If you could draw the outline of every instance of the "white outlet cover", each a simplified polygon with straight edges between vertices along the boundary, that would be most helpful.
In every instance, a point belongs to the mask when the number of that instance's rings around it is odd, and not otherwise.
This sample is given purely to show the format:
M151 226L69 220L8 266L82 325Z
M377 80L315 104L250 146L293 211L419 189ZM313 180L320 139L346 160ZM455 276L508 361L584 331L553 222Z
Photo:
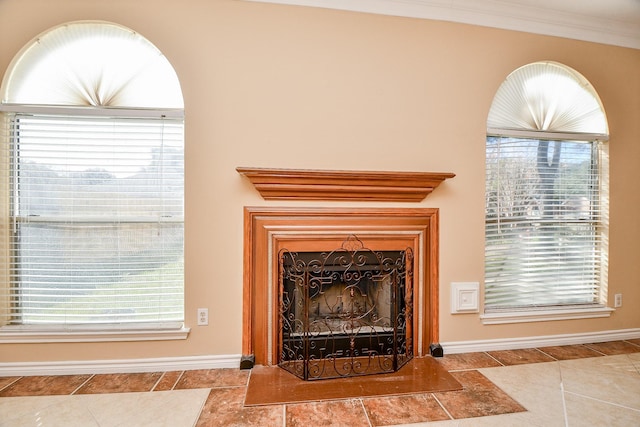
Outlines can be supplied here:
M451 282L451 314L466 313L475 313L479 312L479 282Z
M614 307L617 308L622 307L622 294L615 294L614 297Z
M197 311L197 316L198 316L197 320L197 324L200 326L207 326L208 324L208 309L206 308L199 308Z

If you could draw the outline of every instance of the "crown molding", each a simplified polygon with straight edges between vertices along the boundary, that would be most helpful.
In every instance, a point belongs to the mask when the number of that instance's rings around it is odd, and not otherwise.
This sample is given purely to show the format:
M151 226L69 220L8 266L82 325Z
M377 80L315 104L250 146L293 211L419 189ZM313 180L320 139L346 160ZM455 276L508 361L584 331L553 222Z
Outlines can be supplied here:
M560 37L631 48L640 49L640 23L635 23L630 20L621 21L583 13L571 13L565 10L547 8L525 4L517 4L502 0L366 0L244 0L256 2L282 4L314 7L395 16L448 21Z

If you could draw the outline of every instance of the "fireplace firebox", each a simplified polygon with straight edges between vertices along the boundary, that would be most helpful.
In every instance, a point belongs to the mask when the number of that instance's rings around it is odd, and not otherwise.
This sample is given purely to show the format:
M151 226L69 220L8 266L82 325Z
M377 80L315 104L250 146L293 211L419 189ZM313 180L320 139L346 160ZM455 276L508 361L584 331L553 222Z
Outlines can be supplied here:
M335 250L319 252L292 252L285 248L279 251L279 366L304 380L311 380L369 375L397 371L413 357L412 341L413 253L410 246L403 250L375 251L369 249L356 235L350 235Z

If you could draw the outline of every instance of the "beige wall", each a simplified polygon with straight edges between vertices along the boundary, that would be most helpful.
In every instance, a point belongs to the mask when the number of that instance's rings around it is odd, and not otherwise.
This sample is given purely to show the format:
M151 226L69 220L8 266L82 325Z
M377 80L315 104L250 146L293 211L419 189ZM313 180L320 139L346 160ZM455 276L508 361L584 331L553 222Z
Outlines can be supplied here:
M129 343L1 345L0 362L240 354L241 350L242 256L242 208L246 205L302 205L298 203L265 202L235 171L236 166L453 172L457 174L416 207L440 207L441 342L577 333L640 327L640 223L635 216L640 200L640 51L557 38L457 24L318 9L224 0L161 1L157 0L0 0L0 72L4 73L13 56L38 33L64 22L88 19L113 21L138 31L159 47L173 64L181 81L186 107L186 322L193 329L187 341ZM483 280L484 146L486 119L493 95L506 75L523 64L541 60L555 60L578 70L595 86L607 111L611 137L611 213L609 294L624 293L624 306L607 319L490 326L483 326L477 315L448 315L450 281L479 281ZM195 327L196 307L208 306L211 324L225 327ZM359 206L363 204L344 203L339 206Z

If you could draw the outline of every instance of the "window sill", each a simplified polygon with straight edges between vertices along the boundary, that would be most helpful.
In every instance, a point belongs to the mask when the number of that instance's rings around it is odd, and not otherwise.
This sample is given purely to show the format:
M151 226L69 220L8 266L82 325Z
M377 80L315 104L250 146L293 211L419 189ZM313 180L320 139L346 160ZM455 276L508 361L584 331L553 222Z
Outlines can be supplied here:
M176 328L121 328L87 329L65 330L59 329L8 327L0 328L0 344L19 343L57 343L100 342L173 340L181 340L186 339L191 329L189 328L183 326Z
M482 323L487 325L500 324L534 322L596 318L610 317L611 313L616 310L608 307L590 307L588 308L573 308L548 310L532 310L519 312L515 311L496 313L487 313L480 316Z

